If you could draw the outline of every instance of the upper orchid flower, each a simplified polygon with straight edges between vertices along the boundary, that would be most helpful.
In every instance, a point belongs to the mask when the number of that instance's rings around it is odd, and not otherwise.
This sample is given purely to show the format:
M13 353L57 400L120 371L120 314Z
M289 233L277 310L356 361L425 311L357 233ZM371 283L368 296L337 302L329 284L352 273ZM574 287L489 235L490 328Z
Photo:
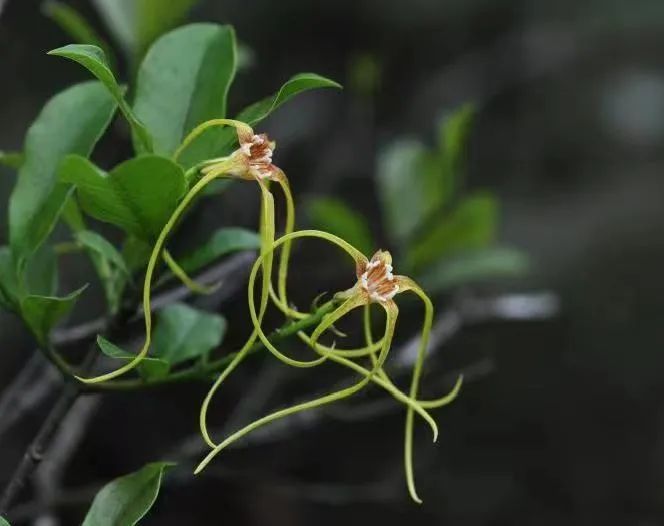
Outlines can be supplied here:
M283 172L272 163L272 159L276 143L270 140L266 133L256 134L248 125L237 125L239 148L229 156L205 161L200 171L204 175L212 173L222 173L228 176L235 176L243 179L270 180L277 181L283 177Z
M270 140L265 134L255 134L252 128L244 122L227 119L216 119L204 123L195 128L186 138L174 154L175 161L189 145L208 128L212 126L231 126L236 129L239 145L237 149L228 156L205 161L192 170L203 175L193 185L178 205L158 236L147 265L143 291L143 306L146 336L144 344L135 357L123 366L114 371L92 378L77 378L84 383L100 383L120 376L132 370L147 356L151 343L152 318L151 309L151 292L153 276L158 262L162 255L173 272L187 285L196 291L201 290L183 271L165 249L167 238L193 199L210 183L217 178L232 177L257 181L262 194L260 227L261 239L261 253L267 253L274 242L275 227L274 199L266 183L271 180L279 183L286 197L287 206L286 233L292 231L294 223L294 205L287 179L282 171L272 163L275 142ZM281 304L287 304L285 293L285 285L290 248L287 244L282 250L279 265L280 295L279 300ZM265 258L264 264L267 270L263 285L261 304L261 311L266 309L270 288L269 277L272 265L272 253Z

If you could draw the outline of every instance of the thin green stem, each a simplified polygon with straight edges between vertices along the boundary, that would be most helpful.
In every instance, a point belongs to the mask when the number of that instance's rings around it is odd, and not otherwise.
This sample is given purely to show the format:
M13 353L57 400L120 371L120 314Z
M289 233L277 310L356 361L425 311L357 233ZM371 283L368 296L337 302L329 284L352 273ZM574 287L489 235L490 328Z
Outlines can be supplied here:
M211 294L218 289L219 284L210 286L201 285L187 275L187 274L172 256L169 251L165 249L162 255L165 262L173 274L190 290L195 293L205 295Z
M214 174L209 174L198 181L184 197L162 229L156 241L147 265L143 291L143 308L145 327L145 341L139 353L129 362L115 371L91 378L75 377L80 381L88 384L101 383L118 377L134 369L144 358L148 354L151 342L152 317L151 306L151 292L152 282L157 263L165 245L166 239L189 204L204 187L218 176Z
M85 389L89 392L106 391L129 391L147 388L154 388L172 384L204 379L208 379L211 375L221 372L242 351L240 350L218 359L211 361L203 366L196 365L173 373L167 377L150 380L139 379L131 380L122 380L107 382L102 384L90 385ZM303 330L319 323L323 317L334 309L336 302L332 301L321 306L306 319L290 322L270 334L269 339L273 344L283 341ZM265 348L262 342L258 341L253 344L246 353L247 356L255 353Z
M173 160L177 161L182 153L188 148L191 143L209 128L214 127L220 127L231 126L235 128L238 132L242 131L246 133L251 133L251 128L245 123L236 120L228 119L212 119L199 125L190 132L173 154Z

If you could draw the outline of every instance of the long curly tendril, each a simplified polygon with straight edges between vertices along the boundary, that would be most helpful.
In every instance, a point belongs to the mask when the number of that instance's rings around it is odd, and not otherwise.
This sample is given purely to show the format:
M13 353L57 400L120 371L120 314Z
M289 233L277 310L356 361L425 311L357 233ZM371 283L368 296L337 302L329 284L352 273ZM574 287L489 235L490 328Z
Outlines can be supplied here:
M374 382L407 406L406 433L404 445L405 470L408 489L414 502L421 502L415 488L412 458L414 413L420 414L433 430L435 442L438 433L437 425L425 409L440 407L452 401L456 396L461 385L461 377L452 391L440 399L428 401L417 400L419 380L432 323L433 307L427 296L415 282L404 277L399 277L400 293L412 289L425 303L425 316L420 344L409 395L402 393L389 378L383 368L394 332L398 310L393 302L381 304L387 313L385 333L378 351L371 335L369 305L362 296L353 294L352 289L336 296L343 299L343 303L323 319L308 339L311 348L319 354L319 359L306 362L295 360L284 355L270 343L262 328L262 313L257 315L253 291L258 271L265 270L262 265L263 253L254 264L250 275L248 297L250 314L259 338L268 350L284 363L298 367L312 367L328 360L335 362L359 373L363 378L352 386L339 390L317 399L277 411L253 422L229 436L219 444L215 444L205 430L206 443L213 449L198 466L195 473L199 473L218 454L229 445L257 428L292 414L340 401L356 393L370 382ZM371 357L373 368L369 370L341 355L342 351L335 348L319 348L317 339L336 322L351 311L366 304L364 317L366 348L356 350L356 356L367 356ZM366 257L342 239L325 232L309 230L287 234L274 242L269 251L275 251L280 245L289 244L295 239L308 237L321 238L342 248L354 259L357 266L366 261ZM226 369L222 374L225 379L230 371ZM210 401L210 394L206 400L206 412Z
M209 462L218 454L229 445L254 430L269 423L296 413L316 408L342 400L351 396L360 391L371 380L371 375L364 377L358 382L348 387L333 392L327 395L280 410L254 421L231 435L213 449L198 466L194 473L197 474L204 469ZM396 313L390 308L387 312L386 328L382 348L379 355L379 363L384 362L389 351L396 322Z
M145 342L134 358L121 367L111 372L91 378L76 377L79 381L89 384L101 383L119 377L136 368L148 354L151 343L152 322L151 291L154 276L160 257L165 257L168 265L177 277L181 279L189 287L199 287L190 279L165 250L165 246L168 236L191 203L207 185L217 178L225 176L235 168L231 157L216 159L215 167L198 180L184 196L160 232L153 247L146 269L143 288L143 311L145 330ZM272 195L263 182L259 180L262 195L261 224L262 251L269 247L274 239L274 204ZM246 132L251 129L247 124L229 119L216 119L197 126L184 140L173 156L176 161L183 151L200 135L208 128L212 126L231 126ZM264 282L262 303L267 304L269 283L267 278ZM271 269L272 257L265 259L266 269Z
M421 407L428 409L440 408L450 403L456 398L463 382L463 375L460 375L452 389L448 394L436 400L424 401L418 399L418 388L428 344L433 318L433 306L430 299L419 286L413 280L402 276L400 280L400 292L413 291L423 302L425 309L425 313L417 355L413 370L409 395L410 399L417 399ZM414 480L413 455L414 412L410 405L407 410L405 428L404 451L404 462L407 486L412 499L418 503L423 503L417 493ZM371 328L370 305L364 307L364 331L366 344L370 346L373 340ZM385 372L380 370L381 378L390 384L394 385ZM371 355L373 363L377 363L377 356Z
M152 316L151 307L151 290L154 273L169 234L191 202L211 181L215 179L217 175L209 175L200 179L189 191L184 197L162 229L156 241L147 264L143 290L143 310L146 338L142 347L135 357L124 365L114 371L91 378L75 377L80 381L88 384L101 383L118 377L132 370L139 365L148 353L151 343Z
M317 408L347 399L372 383L383 389L406 407L404 446L404 466L408 491L415 502L421 503L415 487L413 462L414 418L416 412L430 427L436 442L439 429L428 411L449 404L457 395L464 379L460 376L451 391L440 399L419 400L419 386L433 320L433 304L424 291L409 277L392 275L391 257L388 252L378 251L371 260L343 239L328 233L316 230L295 231L295 205L286 174L271 163L273 144L265 135L254 135L253 130L245 123L229 119L212 119L194 128L174 153L174 161L206 130L216 126L233 126L237 131L241 147L231 155L205 161L187 171L187 182L196 181L181 200L157 237L147 265L143 290L143 310L146 336L143 346L133 359L117 370L91 378L77 378L84 383L98 383L113 379L134 369L148 354L151 342L152 317L151 306L151 290L157 265L161 258L175 276L194 292L208 294L215 288L202 286L190 278L165 247L169 235L192 202L208 184L219 177L237 177L257 181L261 194L260 231L261 249L249 275L248 301L253 330L242 347L213 383L202 404L199 419L201 434L211 450L194 471L198 474L221 451L257 428L296 413ZM279 410L254 421L217 443L211 438L207 425L208 408L220 386L250 352L257 340L276 358L287 365L300 368L312 368L329 361L351 370L361 377L353 384L312 400ZM288 271L292 242L301 238L319 238L335 245L347 253L355 263L358 281L353 288L336 294L332 300L319 309L327 311L310 335L303 330L296 334L317 356L308 360L295 359L284 354L269 340L262 327L269 300L290 320L301 320L314 314L299 310L289 303L287 291ZM424 305L424 315L419 346L413 368L408 395L398 388L384 369L395 332L399 310L393 299L394 295L410 291L417 295ZM326 346L318 341L325 332L332 331L342 335L334 325L358 307L364 307L364 325L365 346L353 349L339 349L336 345ZM275 241L275 215L274 198L270 188L271 181L280 185L286 204L284 235ZM371 326L371 305L377 302L386 313L384 333L374 342ZM274 251L280 248L276 288L272 284ZM255 297L256 280L259 270L262 275L258 308ZM357 363L354 359L369 359L370 368Z
M189 276L186 272L177 262L170 253L169 251L165 249L162 256L164 261L172 272L188 289L197 294L207 295L211 294L217 290L221 284L221 283L211 286L201 285Z

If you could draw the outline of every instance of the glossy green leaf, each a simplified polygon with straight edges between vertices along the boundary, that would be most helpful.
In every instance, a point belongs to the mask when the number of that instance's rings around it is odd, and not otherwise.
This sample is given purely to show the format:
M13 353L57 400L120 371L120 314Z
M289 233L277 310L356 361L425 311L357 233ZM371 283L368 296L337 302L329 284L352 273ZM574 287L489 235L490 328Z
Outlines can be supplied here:
M57 183L57 168L61 159L72 152L87 157L107 127L116 107L115 102L100 82L89 82L73 86L58 94L49 101L28 131L25 146L25 161L20 170L17 182L9 202L10 245L19 268L50 233L62 209L69 194L68 186Z
M374 247L370 229L366 218L340 200L327 198L319 198L309 201L307 208L307 212L313 227L330 233L339 236L364 253L370 255Z
M97 46L103 49L110 62L113 63L112 50L106 41L100 36L92 25L87 21L83 15L71 6L63 2L51 0L47 0L42 6L42 12L51 19L67 34L77 43L82 44L89 44Z
M58 285L57 260L55 252L51 246L43 244L29 260L26 266L24 283L25 287L25 293L43 296L52 296L56 293Z
M85 220L79 206L75 195L71 194L69 198L66 202L62 214L62 220L68 225L72 232L79 232L86 229Z
M213 262L222 256L230 253L245 250L258 250L260 247L260 236L255 232L241 228L221 228L216 230L207 242L188 255L178 259L178 262L183 270L189 273L194 272Z
M321 88L342 88L334 81L313 73L300 73L287 81L278 92L245 108L235 118L252 126L258 124L281 106L297 95L309 90ZM185 166L190 166L203 159L224 155L230 152L238 137L234 129L228 128L213 128L203 134L192 144L190 153L188 149L182 157L182 161ZM197 142L206 140L210 136L216 137L215 148L210 150L206 155L202 156L197 148Z
M526 254L519 250L502 247L492 247L465 252L443 259L439 262L432 265L418 280L427 291L431 293L441 292L451 288L487 280L493 280L503 278L514 278L522 276L530 270L530 261Z
M75 185L80 204L85 212L96 219L113 224L144 240L151 240L155 238L172 213L185 190L184 173L180 167L168 159L153 155L145 155L125 161L107 174L81 156L68 156L60 166L60 181Z
M47 340L50 330L65 316L70 312L79 296L88 287L86 285L64 297L29 295L21 299L21 313L24 320L28 326L32 331L40 344L44 344Z
M167 376L170 368L169 362L163 359L152 357L146 357L141 362L137 368L140 375L145 379L155 379ZM97 336L97 343L102 353L107 356L127 362L135 358L135 354L126 351L101 336Z
M421 224L426 216L426 212L423 208L424 199L424 191L420 169L422 160L426 152L420 143L413 141L400 141L394 143L380 153L377 168L377 187L383 215L383 219L388 237L396 243L402 244L408 240Z
M18 297L18 281L16 275L10 248L7 246L0 246L0 304L4 309L15 311L17 307Z
M130 273L121 254L114 246L98 233L91 231L80 231L75 234L76 240L85 247L91 258L104 289L107 301L111 312L115 313L119 308L123 290L127 282L130 278Z
M485 247L494 241L498 217L498 207L495 198L488 194L476 194L460 202L458 206L450 213L442 218L438 223L431 226L409 250L406 256L406 260L409 268L418 270L434 262L443 256L459 251Z
M336 82L321 76L314 73L301 73L294 76L285 83L277 93L258 102L244 109L236 118L253 126L267 117L279 107L298 94L309 90L323 88L341 88L341 85Z
M0 526L10 526L9 522L5 519L2 517L0 517Z
M20 168L23 163L24 159L22 152L12 152L0 151L0 165L17 170Z
M158 496L164 473L174 465L173 463L160 462L148 464L138 471L114 480L102 488L95 498L82 526L132 526L136 524L144 517L154 504Z
M122 249L122 254L128 268L132 273L138 271L146 265L149 259L152 249L151 243L131 235L129 235L125 240Z
M121 111L129 123L133 131L138 152L153 152L152 138L144 125L140 121L124 98L124 90L118 83L110 67L103 51L98 46L83 44L72 44L49 51L49 55L59 56L75 61L87 69L104 84L116 101Z
M136 8L136 54L137 58L143 55L148 49L152 43L165 33L177 27L183 21L190 10L199 0L168 0L168 3L161 0L134 0Z
M173 365L189 360L198 358L208 353L220 345L226 330L226 322L223 317L198 310L184 304L173 304L162 310L159 315L154 338L154 355Z
M225 117L227 95L236 71L236 47L234 31L231 27L212 24L192 24L177 29L161 37L150 49L140 67L138 74L136 98L134 108L136 113L146 125L154 138L155 153L171 156L185 137L195 126L209 119ZM198 160L213 157L218 145L219 130L213 130L200 137L185 153L191 164Z
M131 275L121 254L114 246L98 233L91 231L81 231L76 234L76 238L82 245L98 254L127 276Z

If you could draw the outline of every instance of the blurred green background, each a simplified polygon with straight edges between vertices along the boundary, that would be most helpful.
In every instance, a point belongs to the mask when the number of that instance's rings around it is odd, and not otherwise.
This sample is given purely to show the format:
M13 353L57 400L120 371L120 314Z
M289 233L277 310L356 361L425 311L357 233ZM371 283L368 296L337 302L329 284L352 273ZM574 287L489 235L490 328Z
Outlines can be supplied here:
M459 400L437 414L443 436L435 447L422 432L416 449L416 470L425 504L420 509L408 501L401 472L401 410L380 405L371 397L248 441L226 456L204 477L172 476L145 524L345 524L556 525L563 524L664 525L664 283L660 274L664 257L664 5L661 1L431 0L239 1L181 1L181 15L156 23L159 2L152 2L135 27L100 7L114 1L66 1L86 17L116 52L117 68L127 80L156 29L188 20L231 23L243 45L243 65L229 102L234 111L274 90L297 71L314 71L343 83L344 91L309 92L280 109L263 127L279 141L274 161L288 173L299 205L298 224L339 232L367 251L383 247L394 252L396 270L417 275L437 297L440 345L430 362L425 387L432 396L450 385L449 373L462 369L470 373ZM19 524L78 523L100 482L196 445L197 409L206 386L189 386L94 399L94 410L53 495L35 483L34 496L27 495ZM0 0L0 150L20 150L27 127L51 94L89 76L81 69L44 53L71 41L38 0ZM234 376L217 408L219 426L288 403L325 386L330 379L285 371L257 358ZM236 185L202 204L187 220L189 234L174 240L184 248L218 225L256 227L257 198L252 189ZM291 296L303 305L319 292L346 287L353 272L332 252L302 249L296 251ZM0 487L46 412L57 378L47 377L25 396L38 398L28 415L0 433ZM8 384L32 353L34 343L15 318L0 313L0 385ZM227 316L231 328L226 343L241 342L247 328L244 291L231 289L224 298L200 304ZM131 152L127 130L117 121L115 133L98 146L94 160L107 169ZM62 288L70 290L95 276L88 262L64 257L60 266ZM98 286L78 305L70 324L103 313L103 295ZM403 344L415 332L418 311L414 307L405 314L398 337ZM0 167L0 206L4 211L15 173ZM6 215L0 213L0 245L6 243Z

